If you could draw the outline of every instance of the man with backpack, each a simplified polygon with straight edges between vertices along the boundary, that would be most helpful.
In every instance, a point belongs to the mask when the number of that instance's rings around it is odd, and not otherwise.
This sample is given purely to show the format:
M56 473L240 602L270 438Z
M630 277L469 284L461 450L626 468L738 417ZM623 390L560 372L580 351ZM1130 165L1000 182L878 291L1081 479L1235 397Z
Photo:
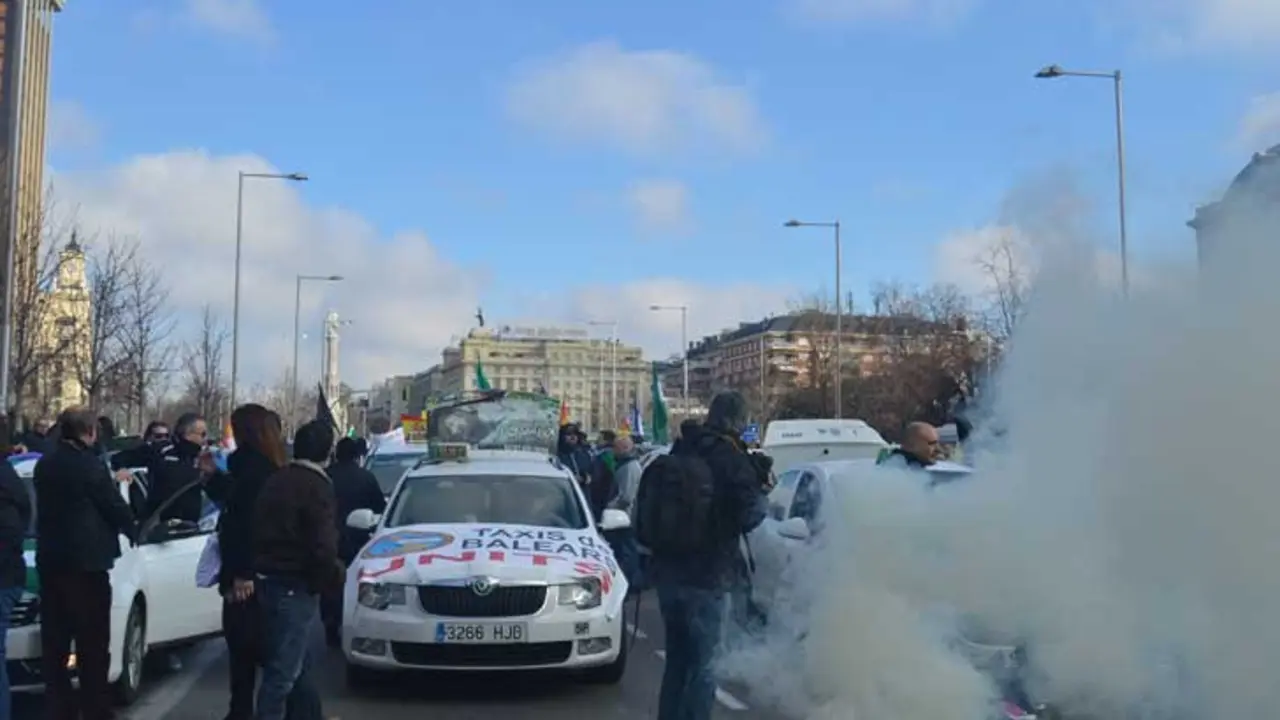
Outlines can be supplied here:
M747 402L738 392L724 392L712 399L704 425L681 424L681 436L668 455L656 458L643 474L633 515L638 541L652 552L651 583L656 588L665 627L666 657L657 720L708 720L712 716L716 686L711 665L722 634L726 594L740 580L745 565L738 541L765 519L770 478L767 463L753 459L739 438L747 422Z

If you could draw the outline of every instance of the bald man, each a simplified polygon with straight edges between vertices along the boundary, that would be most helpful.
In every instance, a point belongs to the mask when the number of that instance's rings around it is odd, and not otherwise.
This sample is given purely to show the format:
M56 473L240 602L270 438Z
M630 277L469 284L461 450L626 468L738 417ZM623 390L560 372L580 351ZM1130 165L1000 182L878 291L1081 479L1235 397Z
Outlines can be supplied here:
M941 454L941 449L937 429L929 423L914 422L907 425L901 445L890 453L883 464L911 468L924 468L936 463Z

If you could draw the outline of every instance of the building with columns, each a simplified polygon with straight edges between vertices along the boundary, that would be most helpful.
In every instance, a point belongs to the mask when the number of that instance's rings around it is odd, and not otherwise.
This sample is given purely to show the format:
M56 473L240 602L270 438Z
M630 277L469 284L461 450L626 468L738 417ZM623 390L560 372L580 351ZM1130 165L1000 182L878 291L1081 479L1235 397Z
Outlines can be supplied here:
M536 392L540 390L567 402L572 419L591 429L617 428L627 416L633 402L637 402L643 414L648 403L650 366L643 358L641 349L604 338L592 337L587 331L571 328L504 326L500 328L475 328L454 346L443 351L439 377L439 390L446 394L476 389L476 364L480 363L491 386L496 389Z

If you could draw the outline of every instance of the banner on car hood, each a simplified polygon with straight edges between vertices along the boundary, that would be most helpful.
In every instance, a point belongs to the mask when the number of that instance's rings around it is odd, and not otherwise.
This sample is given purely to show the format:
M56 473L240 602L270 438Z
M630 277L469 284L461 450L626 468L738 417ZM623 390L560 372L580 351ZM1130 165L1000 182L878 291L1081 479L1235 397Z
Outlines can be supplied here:
M365 547L360 556L360 579L372 579L400 573L408 569L425 571L429 568L445 569L477 563L519 566L525 568L544 568L553 575L598 577L606 594L616 585L619 569L610 547L591 530L556 529L514 525L439 525L426 529L393 530L376 538Z

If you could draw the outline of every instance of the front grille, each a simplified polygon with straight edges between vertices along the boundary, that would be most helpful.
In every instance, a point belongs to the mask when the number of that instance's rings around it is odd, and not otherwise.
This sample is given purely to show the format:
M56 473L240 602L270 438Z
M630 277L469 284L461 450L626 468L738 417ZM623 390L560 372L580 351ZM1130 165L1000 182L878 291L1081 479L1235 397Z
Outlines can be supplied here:
M547 586L526 586L496 587L488 595L479 596L469 587L437 586L420 586L417 591L424 611L431 615L453 617L510 617L534 615L543 607L547 592Z
M572 652L572 641L539 643L474 645L460 644L436 644L391 642L391 649L395 660L401 664L428 667L524 667L560 664L568 660Z
M14 628L27 626L39 623L40 603L39 597L32 596L21 600L16 604L11 612L10 619L10 627Z

